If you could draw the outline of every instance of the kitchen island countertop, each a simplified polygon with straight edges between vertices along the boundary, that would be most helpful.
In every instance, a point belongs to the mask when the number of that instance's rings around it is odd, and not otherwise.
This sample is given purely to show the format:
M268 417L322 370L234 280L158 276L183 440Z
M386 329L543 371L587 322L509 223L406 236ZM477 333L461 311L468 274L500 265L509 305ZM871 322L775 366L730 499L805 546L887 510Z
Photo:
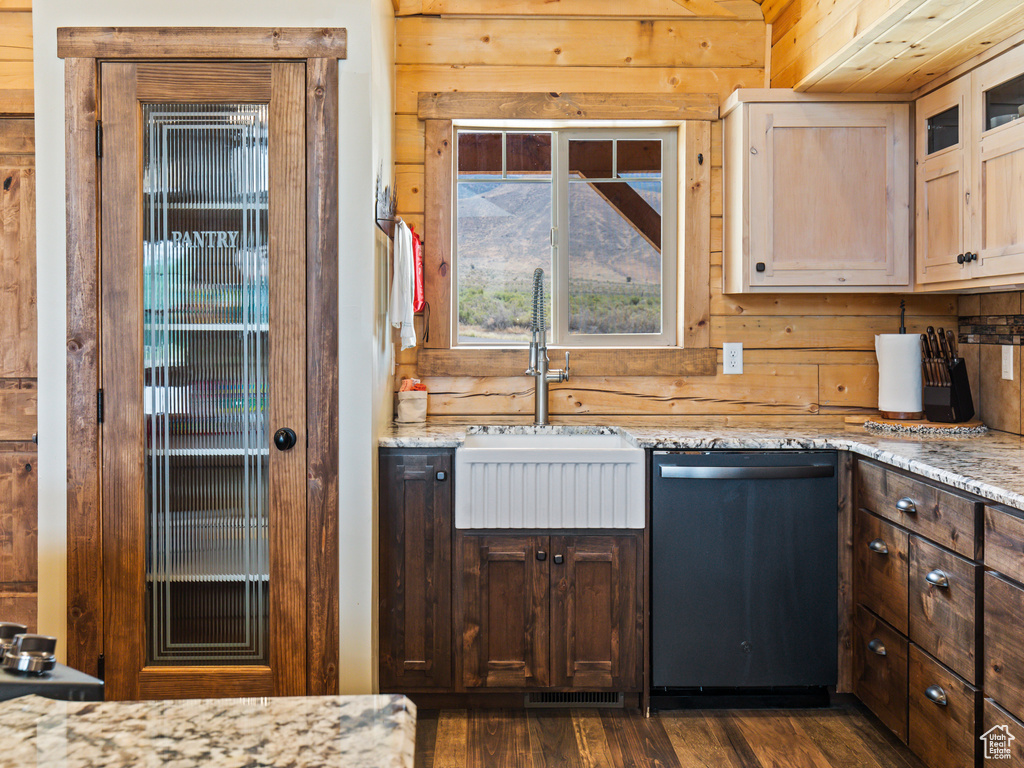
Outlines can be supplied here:
M468 433L483 432L529 433L535 431L595 432L612 430L624 435L643 448L667 449L800 450L847 450L1018 509L1024 509L1024 437L993 431L980 435L926 435L872 431L860 425L846 425L841 417L651 417L595 417L588 422L579 418L556 420L548 427L531 427L531 416L508 417L436 417L423 424L394 424L379 438L380 447L458 447Z
M45 768L138 767L153 766L241 768L260 766L372 768L413 768L416 708L407 698L398 695L291 697L252 699L219 699L128 702L65 702L30 696L0 703L4 764Z

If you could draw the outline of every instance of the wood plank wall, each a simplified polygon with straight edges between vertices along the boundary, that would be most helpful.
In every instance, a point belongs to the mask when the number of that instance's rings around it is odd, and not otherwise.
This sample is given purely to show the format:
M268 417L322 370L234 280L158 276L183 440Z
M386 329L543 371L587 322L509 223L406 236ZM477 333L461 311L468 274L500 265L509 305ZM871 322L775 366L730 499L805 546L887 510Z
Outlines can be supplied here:
M32 119L0 119L0 619L26 624L35 632L37 596L37 520L36 447L32 440L36 427L37 398L35 268L35 209L34 131Z
M520 0L514 19L486 15L492 0L403 0L397 21L396 178L399 212L428 241L432 233L423 231L424 125L416 116L417 93L441 91L550 92L630 92L647 96L708 91L723 99L737 87L763 87L766 31L759 8L753 0L700 3L701 17L677 5L674 11L656 0L592 5L619 19L565 17L577 5L565 0L559 19L540 0ZM831 414L862 411L877 406L877 372L873 346L874 334L897 331L900 297L872 295L769 295L738 297L722 295L722 124L712 124L711 345L719 349L718 375L709 377L649 376L641 369L629 377L579 377L551 388L552 414ZM533 412L532 380L527 377L433 377L424 379L430 393L429 412L434 415L503 415ZM956 327L956 298L945 296L907 296L908 329L915 331L929 325ZM744 342L744 375L721 375L721 346L724 341ZM417 376L416 349L400 353L397 379ZM424 9L443 14L448 8L466 16L423 16Z
M0 0L0 114L32 114L34 110L33 99L33 85L31 0Z

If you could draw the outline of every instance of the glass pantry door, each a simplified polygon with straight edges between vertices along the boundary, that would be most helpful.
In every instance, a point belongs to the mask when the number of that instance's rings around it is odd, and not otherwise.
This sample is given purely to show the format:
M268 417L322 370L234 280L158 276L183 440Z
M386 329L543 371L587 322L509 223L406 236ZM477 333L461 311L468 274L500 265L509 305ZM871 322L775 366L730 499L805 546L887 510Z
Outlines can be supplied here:
M103 458L105 666L108 698L153 698L228 695L292 695L305 693L305 369L304 66L300 63L136 63L102 64L101 374L104 394Z

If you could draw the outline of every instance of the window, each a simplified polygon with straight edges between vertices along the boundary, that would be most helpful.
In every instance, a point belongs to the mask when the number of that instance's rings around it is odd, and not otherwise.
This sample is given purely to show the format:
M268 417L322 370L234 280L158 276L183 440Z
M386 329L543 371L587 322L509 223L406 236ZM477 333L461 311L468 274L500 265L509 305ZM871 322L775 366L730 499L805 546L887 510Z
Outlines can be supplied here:
M452 252L454 269L452 333L459 346L518 345L529 342L534 269L544 268L548 341L558 346L652 346L676 344L677 128L500 128L461 126L456 129Z

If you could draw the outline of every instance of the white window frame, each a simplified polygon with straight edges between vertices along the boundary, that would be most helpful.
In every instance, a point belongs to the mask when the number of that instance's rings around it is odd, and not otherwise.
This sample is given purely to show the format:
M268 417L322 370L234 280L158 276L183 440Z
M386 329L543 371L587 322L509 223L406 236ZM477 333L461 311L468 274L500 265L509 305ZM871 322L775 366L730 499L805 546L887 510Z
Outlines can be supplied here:
M451 227L452 288L451 293L451 347L463 349L525 347L528 342L488 341L459 342L458 293L458 136L459 132L552 132L552 223L554 235L551 248L552 325L549 343L560 348L624 347L629 348L672 347L683 345L677 335L682 305L678 267L680 260L678 234L684 213L679 203L678 145L681 122L653 121L454 121ZM656 138L662 141L662 276L662 332L658 334L589 334L569 333L568 227L559 225L568 221L568 140L581 138L591 140Z

